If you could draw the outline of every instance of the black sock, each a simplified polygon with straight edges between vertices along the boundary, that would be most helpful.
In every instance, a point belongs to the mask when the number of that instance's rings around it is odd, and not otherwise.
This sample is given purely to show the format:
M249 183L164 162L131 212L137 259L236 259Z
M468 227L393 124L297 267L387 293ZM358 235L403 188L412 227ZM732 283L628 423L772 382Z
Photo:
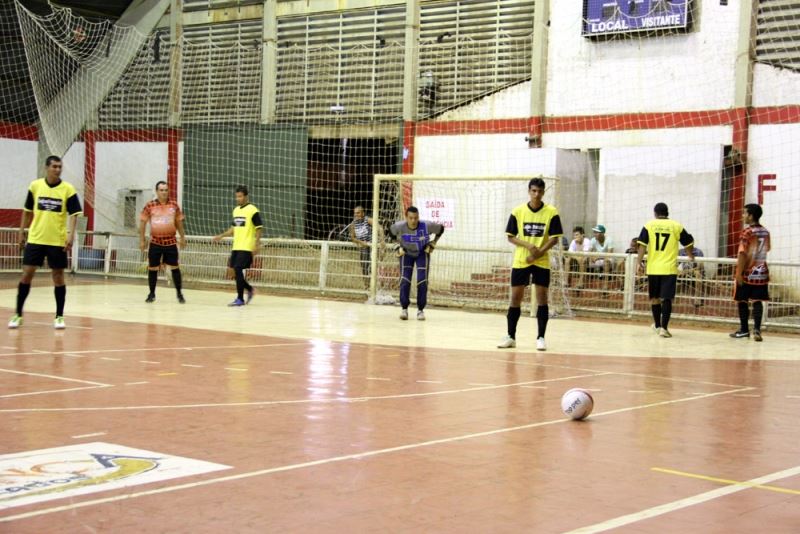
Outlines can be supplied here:
M509 307L507 315L508 335L513 339L515 339L517 325L521 314L521 307Z
M246 282L245 283L243 270L240 268L236 268L235 271L236 284L237 294L237 299L243 300L243 296Z
M66 286L55 286L54 291L56 303L56 316L59 317L63 316L66 296Z
M249 283L244 276L244 272L243 274L243 278L244 288L248 292L253 290L252 286Z
M22 316L24 304L30 291L31 284L26 284L20 282L18 286L18 290L16 311L17 315Z
M672 307L672 299L664 299L662 302L662 321L661 319L662 326L665 330L669 328L668 327L671 315Z
M537 307L536 314L538 326L538 334L537 338L544 338L549 318L549 305L541 305Z
M177 292L179 295L182 291L182 275L180 269L173 269L171 272L174 285Z
M148 270L148 278L149 288L150 294L155 294L156 287L158 275L158 270Z
M753 303L753 307L754 329L756 331L761 331L761 324L763 316L763 304L760 300Z
M655 328L661 328L662 305L660 304L652 304L651 307L652 314L654 321Z
M740 332L749 332L748 320L749 322L749 306L747 302L738 302L738 310L740 322Z

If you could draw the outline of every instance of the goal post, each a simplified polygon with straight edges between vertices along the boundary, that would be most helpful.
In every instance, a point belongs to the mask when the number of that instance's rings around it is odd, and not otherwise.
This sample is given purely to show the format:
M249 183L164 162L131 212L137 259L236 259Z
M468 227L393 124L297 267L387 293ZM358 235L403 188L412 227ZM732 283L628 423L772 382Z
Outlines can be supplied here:
M511 267L514 248L508 243L505 230L509 214L515 206L528 201L528 183L533 175L484 175L462 176L375 174L372 195L372 243L370 263L370 301L376 303L393 301L380 296L394 295L399 285L399 263L390 249L388 229L393 223L404 219L406 209L413 204L419 209L420 219L441 223L446 230L431 258L428 275L428 300L431 304L472 309L502 310L508 306ZM565 276L561 240L551 251L551 273L550 304L554 312L560 315L571 315L565 284ZM560 208L562 182L558 177L538 176L546 182L545 202ZM535 309L533 298L531 294L531 312Z

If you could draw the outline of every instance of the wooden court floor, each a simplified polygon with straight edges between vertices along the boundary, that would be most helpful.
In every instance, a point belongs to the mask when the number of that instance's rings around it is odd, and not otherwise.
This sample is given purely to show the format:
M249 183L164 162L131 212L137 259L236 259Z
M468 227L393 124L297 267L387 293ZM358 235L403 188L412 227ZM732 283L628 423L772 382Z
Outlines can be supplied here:
M160 288L156 304L145 305L142 285L92 283L69 286L66 331L52 330L52 291L43 283L33 288L24 325L19 331L0 330L0 533L166 532L800 532L800 377L796 336L765 333L765 343L729 339L726 331L673 325L673 339L660 339L642 323L552 320L546 354L533 351L533 319L520 321L520 348L509 352L493 348L504 333L504 316L429 309L427 322L397 320L397 307L260 295L245 309L226 308L231 292L187 290L188 305L179 306L169 288ZM596 400L595 413L585 422L566 421L560 410L559 397L571 387L589 388ZM0 289L5 315L10 315L15 289Z

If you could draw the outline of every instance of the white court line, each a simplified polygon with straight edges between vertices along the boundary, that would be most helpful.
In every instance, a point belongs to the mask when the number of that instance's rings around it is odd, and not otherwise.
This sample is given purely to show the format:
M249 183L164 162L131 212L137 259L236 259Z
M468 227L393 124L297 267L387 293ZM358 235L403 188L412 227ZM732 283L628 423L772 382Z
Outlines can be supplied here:
M800 399L800 395L786 395L786 398L791 399Z
M0 348L8 350L15 350L16 348L17 347L9 346L0 346Z
M733 395L734 397L749 398L761 398L761 395L755 394L736 394L738 395Z
M65 354L67 352L73 354L90 354L105 353L162 351L179 350L187 350L185 351L200 350L225 349L234 350L248 348L259 348L302 345L306 345L309 343L304 341L302 342L278 343L264 344L239 345L203 346L189 347L169 347L147 348L104 349L83 350L75 351L39 351L8 353L0 353L0 357L7 356L38 355L46 354L53 355Z
M547 386L540 386L522 385L524 386L519 386L523 388L534 389L547 389Z
M107 434L107 432L97 432L93 433L79 435L71 436L72 439L80 439L92 437L102 436Z
M232 371L245 372L249 370L245 368L239 368L226 367L223 369L230 371Z
M126 383L123 385L127 386L138 385L148 384L150 382L146 381L140 381L138 382L132 382Z
M203 365L189 364L184 363L180 365L183 367L196 368L201 368L205 367Z
M121 358L105 357L101 357L98 359L102 360L109 361L121 361Z
M140 360L139 363L150 364L158 365L162 363L159 361Z
M212 403L181 405L154 405L132 406L92 407L58 408L24 408L0 409L0 413L55 412L119 411L168 409L244 407L275 405L348 403L371 401L426 397L450 394L466 393L553 382L610 375L614 373L601 373L599 374L586 374L499 385L450 390L363 397L339 397L323 399L305 399L224 403Z
M76 329L93 330L93 327L91 327L79 326L71 325L67 328L72 329ZM51 326L54 324L51 322L39 322L33 321L35 322L28 323L31 324L42 325L47 326Z
M70 353L63 353L64 356L75 358L83 358L87 357L86 355Z
M606 531L672 512L677 510L702 503L728 495L749 489L754 485L761 485L800 474L800 466L765 475L761 477L749 480L741 484L727 486L650 508L571 531L567 534L586 534L597 533Z
M376 377L366 377L366 380L377 381L391 381L391 379L390 378Z
M13 394L0 395L0 398L10 398L26 396L32 396L44 394L57 393L61 393L78 391L91 389L95 389L107 387L113 387L108 385L97 386L86 386L71 388L60 389L39 391Z
M270 371L270 374L281 375L290 375L294 374L292 372L276 371Z
M301 463L270 468L171 486L80 502L13 515L0 517L0 522L8 522L96 505L205 486L312 467L351 460L357 460L426 447L447 444L557 424L572 423L571 419L561 419L552 420L505 428L409 444L388 448L332 457ZM593 414L591 418L596 418L655 407L752 390L754 388L742 388L706 394L698 397L677 399L634 406ZM773 481L771 479L758 482L763 483ZM746 488L734 486L739 491Z
M697 385L710 385L724 387L738 388L751 387L739 384L728 384L681 378L635 373L612 371L608 371L608 373L623 376L631 376L635 377L659 379L668 381L689 383ZM502 359L491 359L490 361L502 362L502 363L527 366L559 368L569 370L589 372L604 372L598 369L590 369L586 368L551 364L543 364L531 362L520 362Z
M436 384L440 384L444 383L442 381L428 380L417 380L416 383L421 383Z
M96 382L77 379L63 377L52 375L36 373L18 371L14 370L0 368L0 372L4 372L29 376L33 376L53 379L71 382L81 383L90 385L108 387L112 384L108 384Z

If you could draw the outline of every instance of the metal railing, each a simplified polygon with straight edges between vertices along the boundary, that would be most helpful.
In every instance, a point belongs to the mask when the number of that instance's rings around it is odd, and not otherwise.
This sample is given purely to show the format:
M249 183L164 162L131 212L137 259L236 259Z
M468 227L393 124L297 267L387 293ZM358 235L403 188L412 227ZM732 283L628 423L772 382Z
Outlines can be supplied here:
M254 285L267 288L367 298L369 284L358 247L351 242L269 238L264 240L247 276ZM645 317L650 315L646 276L636 272L636 254L564 252L562 271L569 307L578 312ZM467 308L503 310L508 304L511 250L478 251L447 247L444 243L437 248L431 264L429 300L432 304ZM676 317L706 322L736 322L737 312L732 298L734 260L727 258L696 258L693 264L686 258L678 258L681 269L673 310ZM74 242L69 268L76 274L146 278L146 255L139 248L138 236L86 231ZM800 263L771 261L770 301L765 312L765 325L800 329ZM187 239L187 247L181 251L181 266L186 282L198 284L230 284L227 263L230 252L230 243L214 243L211 238L194 236ZM0 271L18 271L21 267L21 256L17 243L17 229L0 228ZM398 261L390 254L379 254L378 267L380 288L391 293L397 289Z

